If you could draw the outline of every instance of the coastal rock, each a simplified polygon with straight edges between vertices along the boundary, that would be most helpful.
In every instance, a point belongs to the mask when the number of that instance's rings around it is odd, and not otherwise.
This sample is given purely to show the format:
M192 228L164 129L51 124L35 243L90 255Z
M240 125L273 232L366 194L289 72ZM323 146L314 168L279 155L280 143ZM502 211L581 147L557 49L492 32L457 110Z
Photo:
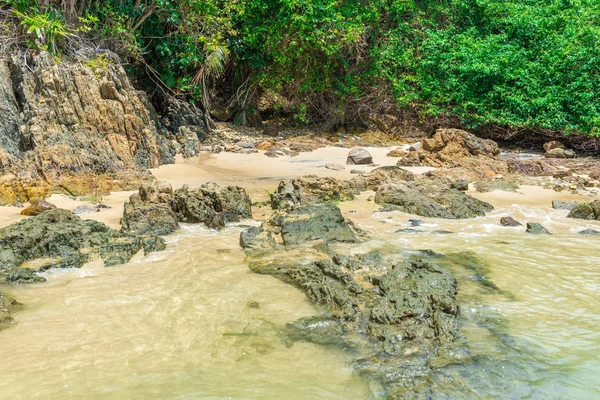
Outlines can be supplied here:
M578 204L572 208L570 212L567 216L568 218L572 218L590 220L600 220L600 200L596 200L590 203L582 203Z
M129 199L124 205L123 217L121 221L123 231L131 232L144 235L165 235L174 231L179 227L177 217L173 209L174 194L171 185L165 182L144 183L140 188L138 193L131 195Z
M373 160L371 155L366 149L360 148L355 148L349 151L346 163L348 165L359 165L372 164Z
M596 180L600 180L600 169L594 169L590 171L588 176L592 179Z
M96 67L93 60L88 63L65 60L58 62L48 52L29 52L27 66L21 56L15 55L12 59L0 61L0 105L0 121L0 177L0 204L15 204L43 197L52 190L61 191L73 196L120 189L128 189L149 178L146 169L174 161L174 148L160 131L156 113L143 93L132 86L123 68L111 62L104 62L102 67Z
M161 239L122 234L100 222L89 220L83 220L69 211L61 209L54 209L0 229L0 282L17 283L30 283L44 280L33 273L51 268L78 268L88 261L92 255L97 254L104 260L106 266L121 264L126 262L141 249L146 253L164 249L165 245ZM33 268L20 268L22 263L34 260L42 260Z
M544 156L547 158L574 158L575 156L575 152L571 149L560 148L556 148L545 152Z
M376 193L375 201L379 204L388 206L392 209L412 214L428 217L452 219L472 218L479 216L484 216L486 212L493 210L491 205L467 195L442 183L424 179L411 182L382 185Z
M281 181L276 191L270 195L272 208L275 209L289 209L301 204L305 204L323 202L335 202L351 200L354 198L355 189L349 183L329 177L320 178L315 175L307 175L288 181Z
M468 191L469 187L469 182L465 180L455 180L451 185L452 188L462 191Z
M550 234L550 233L544 226L539 223L527 223L526 228L526 232L530 234Z
M201 142L206 139L206 127L204 123L204 115L202 111L193 104L178 100L169 96L165 101L167 103L164 107L166 111L161 121L174 137L179 146L179 150L184 157L191 157L196 155L200 152L201 146Z
M340 171L345 169L345 167L343 165L339 164L326 164L325 167L327 169L335 171Z
M598 231L591 229L587 229L581 231L577 233L581 235L592 236L596 236L600 235L600 231Z
M497 191L495 190L510 192L516 192L519 188L519 182L513 179L502 178L504 179L489 180L479 181L474 184L476 190L483 193L488 192Z
M265 249L273 248L276 246L276 242L272 235L270 231L263 229L259 227L251 227L241 232L240 237L240 246L244 249L250 250Z
M97 207L90 205L80 205L82 206L78 206L72 210L73 214L78 215L82 215L94 213L95 213L101 210Z
M562 210L568 210L570 211L577 206L583 203L577 202L565 202L557 200L553 200L552 203L552 207L553 209Z
M36 216L44 212L52 209L56 209L55 205L43 199L39 199L31 202L30 206L23 210L22 210L20 214L26 216Z
M550 163L550 160L545 160L535 159L533 160L509 160L508 163L509 172L518 174L526 176L551 176L556 173L559 169L555 166Z
M356 242L357 238L355 234L343 217L338 207L332 204L312 204L298 207L283 216L276 223L281 229L282 238L285 245L296 245L315 240L319 240L345 242Z
M500 221L501 226L515 227L519 226L523 226L522 224L511 217L502 217Z
M242 219L252 217L251 200L243 188L236 186L221 187L214 183L208 183L192 190L187 184L174 192L173 209L179 221L189 223L203 223L210 228L219 228L224 227L226 223L234 222L238 222Z
M564 149L565 147L563 144L557 141L551 141L543 144L543 148L545 152L546 152L557 149Z
M382 184L399 182L402 181L413 181L416 179L414 174L400 167L394 166L383 166L375 169L368 173L364 173L359 176L352 178L349 183L353 187L359 192L370 190L377 191Z
M11 312L18 304L15 300L0 293L0 331L5 328L11 323L12 323L12 319Z
M419 158L419 153L418 151L413 149L409 149L408 153L399 160L396 164L396 166L401 167L414 167L421 166L420 157Z
M405 150L401 149L394 149L389 152L388 152L386 156L389 157L400 158L406 156L407 152Z

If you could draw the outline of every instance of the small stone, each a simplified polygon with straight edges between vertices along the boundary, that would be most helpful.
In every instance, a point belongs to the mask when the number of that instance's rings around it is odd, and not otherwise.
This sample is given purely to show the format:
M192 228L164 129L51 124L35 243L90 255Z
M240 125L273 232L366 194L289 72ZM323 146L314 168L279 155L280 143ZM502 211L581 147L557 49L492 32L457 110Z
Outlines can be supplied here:
M518 226L522 226L523 225L511 217L502 217L500 221L501 225L504 226L514 227Z
M46 201L43 199L39 199L30 203L30 206L20 212L21 215L30 216L36 216L44 212L49 210L56 209L55 205Z
M526 232L532 234L551 234L544 226L539 223L527 223L527 227Z
M570 170L560 170L553 174L553 177L559 179L568 177L573 175L573 172Z
M250 308L256 309L260 308L260 303L256 301L252 301L252 300L247 302L247 306Z
M359 170L353 169L349 172L352 174L361 174L364 172Z
M421 226L424 222L424 221L416 219L409 219L408 222L409 225L412 226Z
M359 165L372 164L373 160L371 154L366 150L362 148L355 148L350 151L348 155L346 165Z
M345 169L345 167L343 165L339 164L327 164L326 163L325 168L336 171L340 171Z

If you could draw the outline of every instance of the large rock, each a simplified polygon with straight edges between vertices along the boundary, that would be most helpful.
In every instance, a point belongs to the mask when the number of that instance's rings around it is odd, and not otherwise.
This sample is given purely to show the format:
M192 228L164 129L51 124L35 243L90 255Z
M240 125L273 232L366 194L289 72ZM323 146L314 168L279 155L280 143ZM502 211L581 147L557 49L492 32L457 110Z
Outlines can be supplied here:
M568 218L572 218L590 220L600 220L600 200L596 200L590 203L582 203L578 204L572 208L570 212L567 216Z
M346 163L348 165L361 165L372 164L373 160L371 155L366 149L360 148L355 148L349 151Z
M425 179L420 179L412 182L387 184L380 187L376 194L375 201L379 204L383 204L394 210L427 217L454 219L471 218L484 215L494 209L491 205L468 195L443 183Z
M174 194L173 207L179 221L189 223L203 223L212 228L219 228L230 222L237 222L243 219L252 217L251 200L243 188L234 186L221 187L214 183L208 183L192 190L187 184L181 189L176 190Z
M116 265L126 263L141 249L146 253L164 249L165 244L162 239L123 234L99 222L91 220L83 220L69 211L61 209L54 209L0 229L0 282L17 283L29 283L44 280L33 273L51 268L61 268L80 267L96 253L104 260L106 266ZM40 260L36 264L26 268L21 268L22 264L33 260Z
M21 211L20 215L31 216L36 216L44 212L52 209L56 209L55 205L46 201L42 199L38 199L31 202L30 206Z
M353 200L355 191L351 184L333 178L327 177L321 178L314 175L308 175L288 181L281 181L276 191L270 195L271 200L271 204L274 209L289 209L301 204L305 204L321 202L335 202Z
M166 182L154 182L145 184L140 187L139 192L130 196L129 201L124 204L124 210L121 222L123 230L138 234L157 235L165 235L174 231L179 227L177 217L173 209L174 196L171 185Z
M192 104L169 97L165 100L166 104L166 112L161 121L172 134L179 145L181 154L185 157L195 156L199 153L202 141L206 139L206 128L204 122L204 114L199 108Z
M145 169L174 161L174 149L159 131L156 113L143 93L132 86L123 68L105 60L93 60L89 62L66 61L56 62L55 58L44 52L29 52L26 64L21 55L16 55L10 60L0 62L0 157L0 204L16 204L40 198L54 190L76 195L136 187L149 176Z
M355 234L343 217L338 207L332 204L312 204L298 207L280 218L280 220L275 222L281 227L282 238L285 245L296 245L315 240L319 240L345 242L356 242L357 239Z
M276 247L276 242L272 235L271 231L258 227L251 227L241 232L240 237L240 246L244 249L250 250L267 249Z
M568 210L570 211L577 206L583 203L577 202L565 202L558 200L553 200L552 203L552 207L553 209L562 210Z
M527 223L526 228L526 232L530 234L550 234L550 233L544 226L539 223Z

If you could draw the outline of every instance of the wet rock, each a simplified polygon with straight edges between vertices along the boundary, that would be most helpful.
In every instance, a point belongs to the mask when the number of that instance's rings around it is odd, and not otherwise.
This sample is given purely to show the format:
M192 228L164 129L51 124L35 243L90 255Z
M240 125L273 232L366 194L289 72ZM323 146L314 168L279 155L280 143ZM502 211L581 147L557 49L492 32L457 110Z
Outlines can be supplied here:
M469 182L465 180L457 180L452 183L451 187L458 190L463 191L468 191L469 187Z
M424 233L424 231L416 229L410 228L404 228L394 231L397 233L413 234L420 233Z
M124 263L140 250L144 249L146 253L164 248L164 240L157 238L145 238L140 236L123 234L106 226L100 222L89 220L83 220L69 211L61 209L55 209L0 229L0 279L5 282L14 283L29 283L41 280L33 272L46 270L50 268L79 268L95 254L99 254L108 266ZM38 259L45 261L30 269L19 268L24 262Z
M372 164L373 160L371 155L366 149L360 148L355 148L349 151L346 163L348 165L359 165Z
M486 212L493 210L491 205L467 195L442 183L426 179L422 179L411 182L382 185L377 192L375 200L378 203L403 212L428 217L452 219L472 218L478 216L484 216Z
M572 218L590 220L600 220L600 200L596 200L590 203L582 203L578 204L572 208L570 212L567 216L568 218Z
M592 169L594 170L590 171L588 176L592 179L596 180L600 180L600 169Z
M409 219L408 222L409 225L412 226L421 226L424 222L424 221L416 219Z
M281 181L276 191L270 195L272 208L275 209L289 209L301 204L305 204L327 202L336 202L352 200L356 191L349 183L329 177L320 178L315 175L308 175L288 181Z
M298 207L282 217L280 219L277 224L281 229L282 238L285 245L296 245L310 241L319 240L345 242L356 242L357 239L355 234L343 217L338 207L332 204L312 204Z
M13 322L12 318L11 313L16 306L19 305L17 301L0 293L0 331L9 326Z
M56 209L56 207L54 204L50 203L43 199L39 199L31 202L30 206L20 212L21 215L30 216L36 216L44 212L49 210Z
M515 227L519 226L523 226L522 224L511 217L502 217L500 221L501 226Z
M539 223L527 223L526 228L526 232L530 234L550 234L550 233L544 226Z
M251 227L241 232L240 237L240 245L243 249L252 250L274 248L276 245L275 239L273 237L270 231L264 229L259 227Z
M177 216L173 210L174 195L171 185L166 182L155 182L142 185L137 193L131 196L124 206L123 217L121 221L123 231L131 232L142 235L166 235L174 231L179 227Z
M345 167L343 165L339 164L327 164L326 163L325 168L336 171L340 171L345 169Z
M243 188L235 186L221 187L214 183L208 183L192 190L187 184L174 192L173 209L179 221L189 223L203 223L211 228L220 228L231 222L238 222L242 219L252 217L251 202L249 197Z
M591 229L587 229L579 232L577 233L581 235L596 236L600 235L600 231L598 231Z
M577 202L565 202L557 200L553 200L552 203L552 207L553 209L562 210L569 210L569 211L576 207L578 205L583 203Z

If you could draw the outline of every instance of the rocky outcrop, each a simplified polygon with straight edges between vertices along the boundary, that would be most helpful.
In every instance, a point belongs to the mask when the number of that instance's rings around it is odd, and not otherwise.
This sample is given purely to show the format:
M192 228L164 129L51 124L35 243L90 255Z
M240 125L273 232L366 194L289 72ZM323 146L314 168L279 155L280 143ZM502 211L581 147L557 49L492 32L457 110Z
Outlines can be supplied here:
M61 209L54 209L0 229L0 283L30 283L44 280L34 273L52 268L78 268L91 259L92 255L99 255L107 266L122 264L128 262L141 248L146 253L164 249L166 245L161 238L123 234L99 222L91 220L83 220L69 211ZM37 261L26 266L24 262Z
M276 242L270 230L266 230L261 227L252 227L243 231L240 235L240 246L244 249L250 250L267 249L276 247Z
M193 223L203 223L211 228L221 228L227 223L240 221L240 219L252 217L251 202L244 189L234 186L230 186L223 188L213 183L204 184L198 188L192 189L187 185L173 192L170 183L164 182L146 183L140 187L139 192L130 196L129 201L125 203L123 217L121 222L123 230L140 234L164 235L172 232L178 228L178 222Z
M544 143L543 147L545 151L544 157L549 158L574 158L576 153L571 149L567 149L562 143L555 141Z
M174 231L179 227L177 216L173 210L174 198L173 191L171 185L165 182L154 182L142 185L137 193L130 196L129 201L124 204L124 208L123 217L121 222L123 231L132 232L138 234L161 235L165 235Z
M562 210L567 210L571 211L574 208L583 203L577 202L565 202L558 200L553 200L552 203L552 207L553 209Z
M507 164L500 156L499 146L493 141L479 138L465 131L456 129L438 129L430 139L424 139L419 147L414 149L398 162L397 166L429 166L439 168L462 168L461 176L476 179L490 178L496 175L507 171Z
M104 59L81 62L57 61L45 52L29 56L26 62L20 57L7 61L0 61L0 151L0 204L13 204L42 198L51 191L61 191L74 195L135 187L148 177L144 170L174 161L174 149L159 131L157 116L143 93L135 89L129 81L123 68Z
M414 181L416 178L414 174L402 168L395 166L383 166L375 169L368 173L363 173L351 179L349 183L358 192L369 190L377 191L381 185L385 184L401 182L402 181Z
M204 121L204 114L199 108L192 104L188 103L170 97L165 100L165 113L161 119L163 124L174 137L173 138L177 144L179 152L185 157L195 156L199 153L201 146L201 142L205 140L207 136Z
M573 207L567 217L572 218L590 220L600 220L600 200L596 200L590 203L580 203Z
M427 179L420 179L412 182L387 184L380 187L375 196L375 202L384 205L389 209L427 217L454 219L471 218L484 215L494 209L491 205L468 195L443 183Z
M356 235L348 225L337 206L330 204L314 204L296 208L285 215L278 221L281 231L282 238L285 245L295 245L315 240L319 240L345 242L357 242Z
M527 223L526 228L526 232L530 234L550 234L550 233L544 226L539 223Z
M343 181L328 177L321 178L314 175L308 175L288 181L281 181L276 191L270 195L272 209L290 209L301 204L306 204L320 202L335 202L353 200L355 192L353 186Z

